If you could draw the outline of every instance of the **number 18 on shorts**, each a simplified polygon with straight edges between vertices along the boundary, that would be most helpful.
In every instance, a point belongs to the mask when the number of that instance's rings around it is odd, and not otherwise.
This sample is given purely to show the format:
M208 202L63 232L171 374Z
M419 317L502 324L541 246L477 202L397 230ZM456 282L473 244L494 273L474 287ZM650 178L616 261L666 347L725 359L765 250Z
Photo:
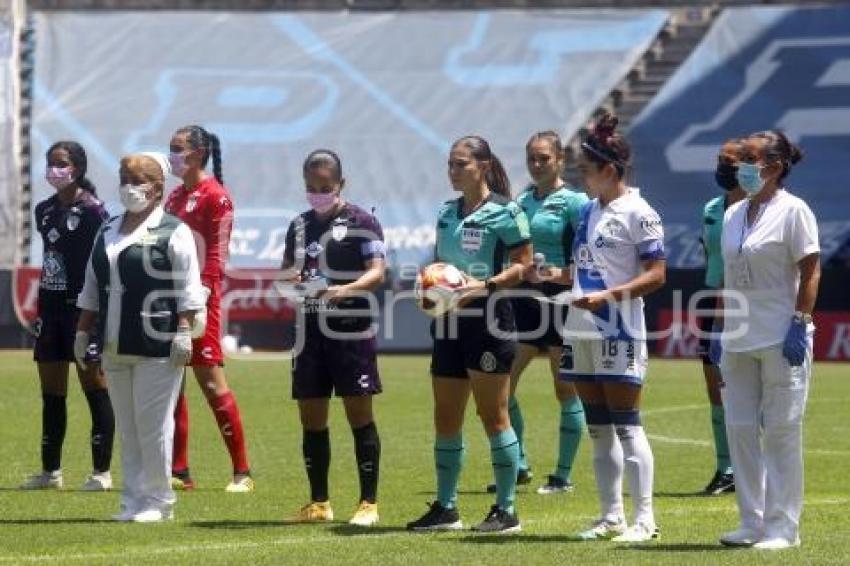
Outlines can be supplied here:
M566 339L563 346L560 364L560 379L567 381L582 382L614 382L642 384L646 373L648 356L646 342L640 341L609 339L586 339L574 340Z

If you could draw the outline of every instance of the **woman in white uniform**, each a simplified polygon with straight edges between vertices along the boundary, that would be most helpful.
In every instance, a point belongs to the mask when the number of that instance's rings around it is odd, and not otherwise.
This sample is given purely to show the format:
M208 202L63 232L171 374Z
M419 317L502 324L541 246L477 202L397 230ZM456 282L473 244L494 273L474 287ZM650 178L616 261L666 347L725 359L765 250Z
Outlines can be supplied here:
M725 384L723 395L727 430L734 469L740 529L721 535L721 543L730 546L747 546L775 550L799 545L799 523L803 493L802 423L811 374L813 331L812 317L820 276L820 253L816 220L806 203L784 189L784 179L803 155L781 132L769 131L753 134L746 139L737 174L738 183L748 194L748 198L730 207L725 214L722 241L725 288L736 295L724 295L721 370Z
M104 337L103 366L121 438L121 456L124 482L120 512L112 517L118 521L155 522L172 518L175 499L170 483L174 422L172 417L179 392L183 367L191 356L191 328L195 313L204 307L205 295L201 286L195 243L190 229L175 217L164 212L161 204L165 175L168 170L167 158L159 154L135 154L121 160L119 195L126 212L104 224L97 236L87 267L84 285L76 304L81 310L74 347L75 357L82 366L89 336L97 322L100 336Z
M593 462L600 504L600 516L589 528L575 535L579 540L609 540L632 543L650 541L658 536L652 502L654 459L640 419L641 398L648 360L643 297L661 288L666 281L666 263L661 218L636 189L626 184L626 174L631 164L631 150L626 138L616 132L617 118L606 113L583 143L578 167L589 193L598 195L583 208L573 244L573 294L577 296L568 312L559 378L573 383L582 401L589 435L593 445ZM627 526L624 510L622 483L624 470L628 476L634 507L634 522Z

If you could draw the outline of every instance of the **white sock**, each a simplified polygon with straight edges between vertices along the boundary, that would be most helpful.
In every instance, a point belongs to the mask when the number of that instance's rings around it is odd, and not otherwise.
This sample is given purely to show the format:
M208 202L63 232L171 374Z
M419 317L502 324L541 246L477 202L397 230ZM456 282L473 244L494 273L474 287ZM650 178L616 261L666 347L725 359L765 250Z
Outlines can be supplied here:
M593 462L597 487L600 501L600 517L611 522L620 522L624 516L622 489L623 463L623 451L612 424L604 425L588 425L588 432L593 442Z
M642 426L638 425L616 425L616 433L619 438L625 458L625 467L627 471L630 489L634 505L634 523L641 522L648 525L655 525L652 503L652 498L654 467L654 460L652 452Z

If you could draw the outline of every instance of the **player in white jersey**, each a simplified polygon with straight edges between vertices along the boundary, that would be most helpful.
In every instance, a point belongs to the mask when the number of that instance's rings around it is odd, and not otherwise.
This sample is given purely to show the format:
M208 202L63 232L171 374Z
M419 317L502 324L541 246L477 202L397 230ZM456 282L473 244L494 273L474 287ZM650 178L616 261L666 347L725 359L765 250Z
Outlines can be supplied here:
M722 535L720 541L727 546L752 546L770 551L799 545L799 522L803 500L802 424L811 375L814 326L811 319L820 277L820 252L816 219L804 201L786 191L782 183L794 164L801 160L801 152L781 132L769 131L751 135L745 141L736 179L749 197L729 207L725 214L721 243L724 266L724 288L739 297L724 296L721 371L725 385L722 393L732 461L735 471L736 495L740 518L740 529Z
M642 385L647 365L646 331L643 310L643 296L664 286L666 269L661 219L636 189L627 186L624 176L630 164L631 151L625 137L615 132L617 118L605 114L583 144L579 167L589 193L599 195L583 209L573 248L573 294L577 296L567 316L560 378L574 383L584 405L589 435L593 442L593 461L600 501L601 515L589 529L576 535L583 540L613 540L619 542L643 542L657 537L658 532L652 508L653 456L641 424L639 412ZM623 469L628 473L634 508L634 521L630 527L626 523L622 493Z

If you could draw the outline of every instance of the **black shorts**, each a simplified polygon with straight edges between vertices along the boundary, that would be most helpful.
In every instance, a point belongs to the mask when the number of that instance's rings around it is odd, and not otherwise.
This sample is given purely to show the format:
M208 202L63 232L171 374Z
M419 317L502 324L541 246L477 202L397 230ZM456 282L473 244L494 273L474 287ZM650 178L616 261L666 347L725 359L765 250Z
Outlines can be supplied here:
M292 399L330 398L334 393L339 397L353 397L379 394L382 390L377 364L376 338L349 340L336 339L310 333L305 338L302 351L292 360Z
M567 313L567 306L540 301L529 296L512 297L512 303L519 343L535 347L542 350L551 347L560 347L564 341L558 329L564 329ZM525 286L519 287L523 293L534 292L542 296L551 297L568 290L566 286L551 284L545 284L541 286Z
M433 376L467 379L469 370L498 374L509 373L515 354L515 323L510 300L502 297L496 307L494 325L500 331L498 335L491 333L487 326L486 316L459 316L452 314L435 319L431 325L431 335L433 339L432 361L430 371ZM484 308L484 301L476 301L467 308ZM453 334L450 329L455 319L457 326L457 332Z
M34 361L48 363L75 361L73 349L77 323L80 311L75 305L74 299L49 300L40 298L39 305L39 316L33 323L32 330L36 337L34 345L33 356ZM101 343L93 332L90 336L90 343L84 360L89 363L100 363Z
M710 345L710 341L708 337L713 327L715 317L712 315L710 316L700 317L698 321L698 326L703 334L698 343L697 355L701 358L703 364L709 365L713 365L709 358L708 354ZM713 295L704 298L697 302L697 308L703 310L712 310L716 309L717 301L717 297Z

